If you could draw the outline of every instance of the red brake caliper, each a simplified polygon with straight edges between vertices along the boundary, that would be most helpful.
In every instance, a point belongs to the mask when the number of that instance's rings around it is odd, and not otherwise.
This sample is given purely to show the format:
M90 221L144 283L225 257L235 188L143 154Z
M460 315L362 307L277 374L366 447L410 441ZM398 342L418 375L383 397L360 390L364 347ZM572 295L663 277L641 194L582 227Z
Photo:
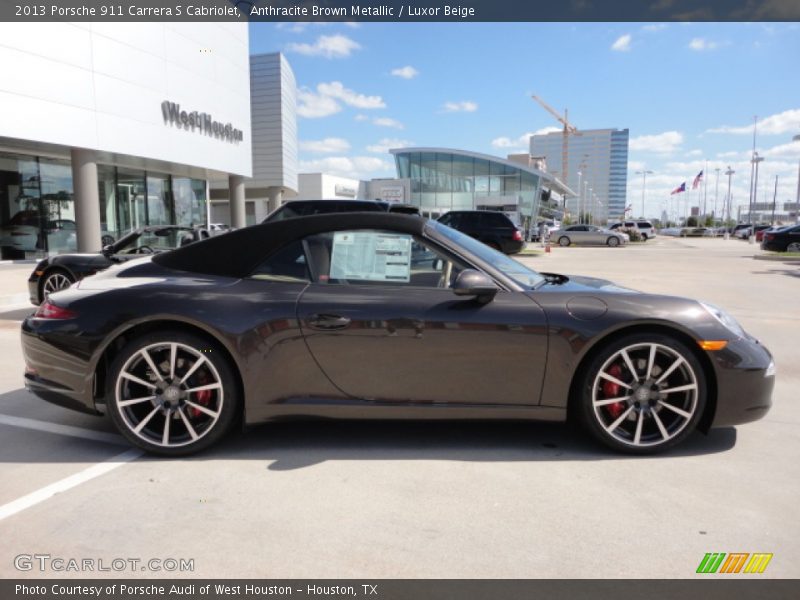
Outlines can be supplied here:
M605 379L602 385L602 390L605 398L613 398L619 395L620 385ZM624 411L624 402L618 402L605 406L613 419L617 417ZM614 363L608 370L608 374L618 379L619 379L622 374L622 370L620 366Z
M212 390L202 390L194 393L194 402L207 407L212 397ZM205 373L201 371L196 378L198 387L208 383L208 379ZM189 407L189 412L191 416L198 417L203 413L195 407Z

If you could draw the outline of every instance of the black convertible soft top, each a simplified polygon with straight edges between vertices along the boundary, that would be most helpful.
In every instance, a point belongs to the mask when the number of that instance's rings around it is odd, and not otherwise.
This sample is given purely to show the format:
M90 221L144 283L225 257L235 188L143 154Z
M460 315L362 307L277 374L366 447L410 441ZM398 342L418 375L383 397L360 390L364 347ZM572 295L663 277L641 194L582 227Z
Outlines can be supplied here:
M241 278L249 275L262 260L290 242L319 232L353 229L383 229L416 235L422 235L427 220L418 216L378 212L356 212L308 216L258 224L204 240L153 257L152 262L163 267L184 271Z

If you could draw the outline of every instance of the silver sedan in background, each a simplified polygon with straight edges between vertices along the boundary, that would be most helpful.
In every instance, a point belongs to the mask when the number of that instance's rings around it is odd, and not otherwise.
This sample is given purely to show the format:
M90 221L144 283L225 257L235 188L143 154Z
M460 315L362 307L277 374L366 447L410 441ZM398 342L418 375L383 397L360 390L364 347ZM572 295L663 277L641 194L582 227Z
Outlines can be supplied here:
M568 226L550 233L550 239L555 242L564 247L574 244L587 244L606 245L614 247L626 244L629 240L629 236L625 233L614 231L594 225L583 224Z

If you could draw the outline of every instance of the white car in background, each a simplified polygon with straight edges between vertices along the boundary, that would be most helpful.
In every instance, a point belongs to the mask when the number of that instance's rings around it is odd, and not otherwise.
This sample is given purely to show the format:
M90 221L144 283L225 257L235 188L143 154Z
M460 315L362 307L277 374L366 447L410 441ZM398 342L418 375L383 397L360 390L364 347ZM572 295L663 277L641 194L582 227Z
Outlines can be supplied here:
M656 233L652 223L646 220L637 220L633 221L629 221L614 223L608 227L612 230L616 230L622 228L629 230L637 229L641 233L643 241L644 240L652 239L656 237Z
M575 224L550 232L550 241L564 247L574 244L584 244L605 245L614 247L626 244L629 240L629 236L623 232L602 228L594 225L582 224Z

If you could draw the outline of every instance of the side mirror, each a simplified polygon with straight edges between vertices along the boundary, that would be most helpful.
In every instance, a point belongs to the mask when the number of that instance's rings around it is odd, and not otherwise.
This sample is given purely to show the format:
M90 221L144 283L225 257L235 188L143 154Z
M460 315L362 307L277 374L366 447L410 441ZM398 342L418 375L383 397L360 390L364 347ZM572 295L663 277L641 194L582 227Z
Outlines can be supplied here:
M488 303L493 299L499 289L489 276L483 273L473 269L464 269L457 277L452 287L454 293L459 296L474 296L482 304Z

